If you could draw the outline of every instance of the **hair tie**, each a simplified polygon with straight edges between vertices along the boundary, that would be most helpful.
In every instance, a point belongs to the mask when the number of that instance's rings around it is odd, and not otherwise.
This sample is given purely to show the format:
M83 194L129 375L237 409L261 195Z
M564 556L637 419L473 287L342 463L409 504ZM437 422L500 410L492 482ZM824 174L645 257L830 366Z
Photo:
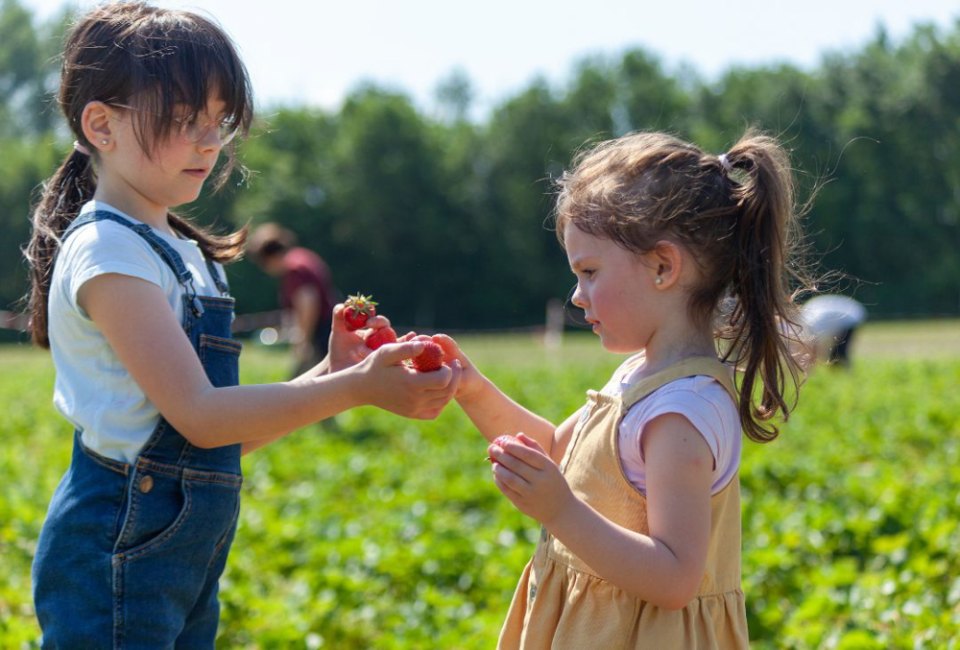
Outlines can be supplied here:
M718 160L722 168L725 172L729 174L733 170L733 166L727 157L725 153L718 156Z
M81 154L90 157L91 153L89 149L77 140L73 141L73 149L77 152Z

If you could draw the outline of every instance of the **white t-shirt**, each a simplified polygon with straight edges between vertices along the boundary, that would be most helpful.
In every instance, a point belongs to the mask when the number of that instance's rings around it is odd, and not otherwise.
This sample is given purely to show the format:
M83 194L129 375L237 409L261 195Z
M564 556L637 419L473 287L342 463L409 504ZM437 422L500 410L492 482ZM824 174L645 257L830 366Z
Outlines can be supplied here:
M82 443L101 455L125 462L133 462L159 422L159 413L118 359L99 330L77 303L77 291L87 281L101 274L115 273L139 278L162 287L179 323L183 320L182 290L172 270L143 238L128 227L110 220L101 220L81 227L66 239L56 259L50 288L48 325L51 350L56 373L53 402L62 415L82 432ZM194 279L194 285L199 295L220 295L208 271L202 252L195 241L178 238L154 229L155 233L179 253ZM80 215L97 209L110 211L136 224L136 220L104 203L91 201L82 208ZM218 266L221 279L226 277Z
M639 490L645 494L646 466L642 451L642 438L645 426L656 417L669 413L676 413L686 418L707 442L714 459L713 481L711 493L715 494L724 488L740 467L742 443L740 421L736 404L723 386L710 376L692 376L673 381L657 389L633 405L621 421L619 430L620 459L626 478ZM641 366L625 376L621 370L615 373L604 392L620 394L635 381L636 375L643 370Z

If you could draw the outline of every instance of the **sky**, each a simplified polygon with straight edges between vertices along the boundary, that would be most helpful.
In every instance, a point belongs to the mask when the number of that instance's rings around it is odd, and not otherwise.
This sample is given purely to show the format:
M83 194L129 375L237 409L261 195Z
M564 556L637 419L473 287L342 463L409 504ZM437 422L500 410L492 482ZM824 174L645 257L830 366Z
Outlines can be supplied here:
M153 4L199 11L214 17L235 40L250 73L258 107L308 105L337 111L344 98L361 82L373 82L410 95L421 110L432 109L436 85L457 70L469 77L474 95L473 115L482 114L524 89L539 75L557 86L566 82L576 62L587 56L619 57L624 51L640 47L659 57L666 71L688 64L707 78L714 78L732 66L754 66L785 62L809 69L815 67L826 52L854 52L874 38L881 25L895 41L909 34L917 23L930 23L949 31L960 18L960 5L954 0L614 0L488 0L464 3L453 0L258 0L158 0ZM19 0L41 20L65 6L63 0ZM83 9L97 4L88 0L73 3Z

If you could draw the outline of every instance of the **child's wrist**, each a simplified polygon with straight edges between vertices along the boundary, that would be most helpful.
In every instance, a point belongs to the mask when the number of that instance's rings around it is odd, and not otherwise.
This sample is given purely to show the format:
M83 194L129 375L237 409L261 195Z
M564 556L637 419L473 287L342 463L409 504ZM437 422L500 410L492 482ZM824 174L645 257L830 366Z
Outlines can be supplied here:
M467 408L482 401L484 394L492 385L486 377L474 370L477 376L475 380L465 384L462 380L460 386L454 398L461 407Z
M372 405L375 399L371 389L371 381L361 365L351 365L330 373L330 379L339 382L343 398L348 405L347 409L361 406Z

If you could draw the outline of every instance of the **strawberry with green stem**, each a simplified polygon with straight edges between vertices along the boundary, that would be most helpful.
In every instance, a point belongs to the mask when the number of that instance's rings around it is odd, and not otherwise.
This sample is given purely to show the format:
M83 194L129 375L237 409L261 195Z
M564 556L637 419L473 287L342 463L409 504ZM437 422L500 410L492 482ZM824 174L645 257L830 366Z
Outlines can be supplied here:
M376 314L376 307L377 303L373 301L371 296L366 296L362 294L349 295L344 304L343 315L346 327L348 331L354 331L363 328L366 324L368 319Z

